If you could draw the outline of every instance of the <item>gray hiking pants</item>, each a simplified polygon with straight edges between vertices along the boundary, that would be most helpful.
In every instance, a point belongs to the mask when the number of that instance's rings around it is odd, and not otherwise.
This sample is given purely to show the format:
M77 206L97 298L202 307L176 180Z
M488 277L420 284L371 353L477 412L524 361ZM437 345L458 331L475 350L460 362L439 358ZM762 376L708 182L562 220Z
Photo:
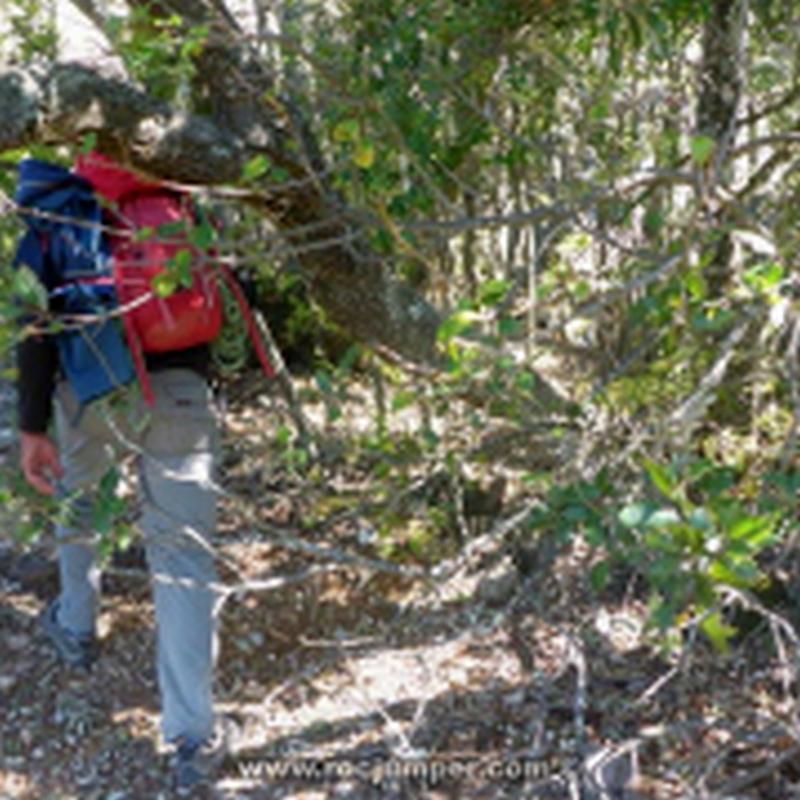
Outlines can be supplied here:
M76 401L70 387L63 381L56 391L56 433L64 471L63 488L70 493L82 490L67 519L56 531L63 536L91 534L93 493L106 470L127 453L137 452L141 509L139 526L143 535L153 586L157 632L157 667L162 703L162 731L167 742L186 735L204 740L213 732L212 675L216 646L213 613L215 565L207 543L215 525L215 494L211 484L217 447L216 422L210 391L203 377L186 369L168 369L151 374L156 401L154 409L147 409L137 391L131 391L111 410L106 402L89 404L79 416ZM63 544L59 550L61 594L57 621L66 628L79 633L94 632L100 573L95 565L93 548L83 543Z

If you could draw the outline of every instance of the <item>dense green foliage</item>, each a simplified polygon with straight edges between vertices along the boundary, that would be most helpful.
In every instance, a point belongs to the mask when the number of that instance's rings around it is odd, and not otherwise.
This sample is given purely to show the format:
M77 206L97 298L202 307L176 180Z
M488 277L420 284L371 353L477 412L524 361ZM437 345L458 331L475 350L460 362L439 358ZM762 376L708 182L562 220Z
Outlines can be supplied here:
M370 465L379 496L389 497L444 469L452 486L505 473L516 487L515 501L539 497L541 504L515 535L528 542L553 537L563 548L582 540L595 552L590 579L600 591L620 568L643 579L661 629L699 620L710 638L724 648L732 633L720 611L731 590L759 590L794 526L800 377L795 253L798 249L797 90L800 47L797 3L672 0L643 3L400 0L396 2L284 0L271 14L265 6L244 46L266 69L271 82L257 88L266 104L302 114L331 186L362 215L371 245L392 272L405 278L448 314L438 336L447 367L434 382L382 364L361 347L308 348L308 341L325 342L324 312L310 307L293 254L256 214L221 192L211 197L227 216L227 234L207 242L254 268L264 298L284 297L274 319L278 338L302 356L314 377L304 398L324 403L327 434L347 430L342 411L349 387L368 376L376 385L373 425L350 442L353 463ZM203 95L194 60L213 40L213 29L140 5L130 15L110 18L106 33L131 75L162 100L205 111L214 99ZM437 558L458 507L458 491L429 502L414 525L390 502L374 514L390 539L403 525L412 558ZM237 188L294 180L282 166L259 154L247 163ZM277 439L292 470L314 470L301 440L287 426ZM49 28L16 17L12 32L23 37L22 59L30 58ZM10 215L2 220L0 251L7 262L16 230ZM557 386L567 405L541 403L542 377ZM48 4L14 0L12 8L40 21ZM11 279L5 273L3 315L13 317ZM393 421L412 411L417 421L400 436ZM11 171L0 176L6 197L14 190ZM85 141L49 151L63 157ZM6 153L2 163L11 165L22 153ZM1 328L6 348L15 329Z

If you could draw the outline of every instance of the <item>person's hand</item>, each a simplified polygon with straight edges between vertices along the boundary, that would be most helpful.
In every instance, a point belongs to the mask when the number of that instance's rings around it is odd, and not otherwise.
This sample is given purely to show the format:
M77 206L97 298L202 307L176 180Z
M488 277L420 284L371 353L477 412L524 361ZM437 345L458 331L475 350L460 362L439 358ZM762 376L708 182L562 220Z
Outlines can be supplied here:
M21 439L20 465L26 481L35 489L45 495L53 495L56 490L55 482L63 476L63 470L60 463L58 449L50 437L41 433L30 433L22 432Z

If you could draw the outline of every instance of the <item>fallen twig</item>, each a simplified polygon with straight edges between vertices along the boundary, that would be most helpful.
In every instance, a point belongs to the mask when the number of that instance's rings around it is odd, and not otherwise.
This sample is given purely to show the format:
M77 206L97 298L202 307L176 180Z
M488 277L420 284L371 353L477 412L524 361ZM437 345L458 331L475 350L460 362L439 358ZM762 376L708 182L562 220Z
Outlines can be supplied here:
M643 705L648 702L671 680L688 669L699 630L699 623L704 617L691 619L687 624L688 632L688 638L682 650L678 664L673 667L651 684L634 702L635 706Z
M781 765L797 757L800 753L800 744L796 744L761 766L731 780L714 790L711 797L723 800L739 794L743 790L774 774Z

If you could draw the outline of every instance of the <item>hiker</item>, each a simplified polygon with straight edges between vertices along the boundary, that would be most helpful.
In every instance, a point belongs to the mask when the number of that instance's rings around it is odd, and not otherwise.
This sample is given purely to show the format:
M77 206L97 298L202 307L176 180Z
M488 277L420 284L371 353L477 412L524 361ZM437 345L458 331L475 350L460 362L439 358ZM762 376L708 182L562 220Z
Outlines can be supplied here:
M209 384L210 351L207 342L167 352L142 354L148 382L148 399L127 364L103 364L84 370L86 361L106 333L113 338L122 326L105 331L108 319L68 340L61 334L27 336L18 347L18 409L21 438L21 468L28 483L40 493L65 499L68 511L55 532L66 541L59 547L60 595L41 613L41 625L63 661L73 667L89 669L97 657L96 624L100 578L91 543L94 497L100 478L126 454L135 451L141 504L140 525L152 579L157 629L157 671L162 704L162 730L165 741L175 745L174 769L177 787L190 787L205 779L215 726L212 702L212 677L216 644L213 584L218 580L209 541L215 526L214 468L217 445L215 410ZM35 161L21 177L18 201L22 207L43 209L56 190L68 194L72 205L60 206L63 215L86 206L94 189L87 180L61 168ZM51 309L59 300L58 230L45 219L31 228L35 234L20 246L17 261L34 269L50 293ZM103 380L118 391L112 404L94 398ZM25 195L43 184L55 188L47 195ZM88 231L73 226L70 235L80 240ZM74 349L89 341L88 351L77 358ZM67 287L85 292L93 287L75 283ZM104 254L100 246L91 255L99 264ZM73 267L80 253L64 259ZM54 416L54 435L48 433Z

